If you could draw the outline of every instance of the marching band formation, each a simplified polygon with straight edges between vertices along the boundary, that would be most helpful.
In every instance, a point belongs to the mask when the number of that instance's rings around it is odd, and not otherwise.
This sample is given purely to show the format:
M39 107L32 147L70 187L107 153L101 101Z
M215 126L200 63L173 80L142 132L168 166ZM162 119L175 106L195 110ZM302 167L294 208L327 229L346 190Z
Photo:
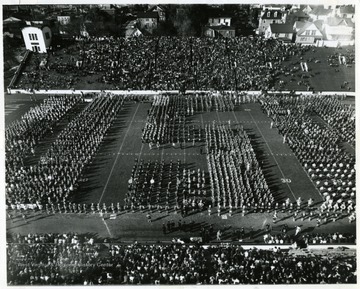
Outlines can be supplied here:
M29 208L52 213L117 213L122 211L150 210L180 213L185 216L190 212L217 210L219 216L224 212L232 213L241 212L243 216L251 212L273 212L273 221L277 223L279 211L294 214L294 219L318 219L318 226L330 220L336 220L347 214L350 222L355 221L355 158L340 145L344 141L354 145L354 109L341 103L341 96L335 97L316 95L303 96L263 94L259 96L231 93L197 93L186 95L155 95L143 130L142 141L149 143L150 149L171 143L173 147L187 143L199 143L207 161L207 171L192 168L178 160L174 162L136 160L129 181L124 205L116 204L79 204L71 202L71 195L75 191L84 168L92 159L107 130L125 101L133 101L134 97L113 96L104 92L99 95L77 115L57 137L37 165L24 166L24 157L33 151L36 143L73 107L83 101L81 96L51 96L38 106L34 107L19 120L8 126L6 132L6 204L9 209L20 210ZM275 199L267 184L248 136L240 124L221 124L214 121L210 124L196 125L187 120L192 114L213 111L233 111L237 104L259 101L264 111L272 120L270 128L276 128L293 151L323 197L324 203L314 211L311 198L306 208L299 200L294 205L289 199L282 203Z

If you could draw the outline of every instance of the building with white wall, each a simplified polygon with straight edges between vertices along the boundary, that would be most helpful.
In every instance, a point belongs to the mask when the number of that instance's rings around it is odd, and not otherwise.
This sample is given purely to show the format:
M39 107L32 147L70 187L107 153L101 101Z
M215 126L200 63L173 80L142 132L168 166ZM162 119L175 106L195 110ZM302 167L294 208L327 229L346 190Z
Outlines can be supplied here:
M211 26L222 26L222 25L226 26L230 26L231 24L231 17L227 16L219 16L215 17L209 17L208 21L208 25Z
M22 33L26 48L26 49L30 50L34 52L43 53L47 53L47 49L48 49L51 43L52 35L50 28L46 26L39 27L33 26L29 26L22 29Z
M259 35L264 35L270 24L282 24L286 23L287 12L286 11L278 10L265 10L261 12L261 16L259 19L259 24L258 31Z
M60 15L58 16L57 17L57 22L58 20L59 24L64 25L68 25L70 23L71 19L72 18L68 15Z

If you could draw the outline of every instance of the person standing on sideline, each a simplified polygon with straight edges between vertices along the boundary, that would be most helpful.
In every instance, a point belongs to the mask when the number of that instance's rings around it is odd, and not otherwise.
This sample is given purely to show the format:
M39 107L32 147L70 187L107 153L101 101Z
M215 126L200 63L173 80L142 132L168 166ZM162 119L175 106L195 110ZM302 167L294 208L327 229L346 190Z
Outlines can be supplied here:
M25 213L21 213L22 218L26 224L28 224L27 217Z
M217 235L217 241L221 241L221 237L222 233L221 235L221 230L218 230Z
M273 223L275 224L277 220L278 216L277 217L277 212L275 209L273 216Z

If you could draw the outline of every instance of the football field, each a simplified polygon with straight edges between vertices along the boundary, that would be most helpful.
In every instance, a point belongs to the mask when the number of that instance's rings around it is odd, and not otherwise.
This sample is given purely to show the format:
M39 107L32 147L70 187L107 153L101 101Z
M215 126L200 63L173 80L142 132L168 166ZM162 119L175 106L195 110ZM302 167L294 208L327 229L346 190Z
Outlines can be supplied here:
M90 204L105 203L108 207L111 203L123 205L128 188L128 181L131 176L131 172L136 160L174 162L180 161L183 166L195 170L199 169L209 172L203 142L189 143L174 147L170 144L150 149L148 144L142 142L141 137L151 103L127 101L117 115L92 161L84 170L78 186L75 190L72 197L73 202ZM258 239L262 237L261 231L267 222L271 222L271 213L252 213L243 217L240 210L234 210L232 217L226 214L218 217L214 209L211 216L205 211L182 218L179 214L160 212L152 213L153 222L149 224L146 220L147 208L144 212L122 213L114 220L99 218L98 214L63 214L47 215L35 213L28 213L29 223L25 225L19 217L7 223L8 232L55 232L82 231L101 237L110 237L122 240L167 240L174 237L197 236L201 227L213 224L224 231L226 237L231 239L231 231L244 226L248 231L252 226L259 231ZM263 111L258 103L238 104L232 112L199 112L187 118L187 124L203 129L208 124L225 124L235 128L241 124L248 135L263 173L276 202L280 204L288 197L293 202L300 197L305 201L310 198L314 199L316 205L322 201L322 197L287 144L283 140L276 128L270 128L271 121ZM26 160L28 165L36 164L60 132L87 104L83 102L70 111L56 126L52 133L46 136L37 146L35 155ZM31 101L26 96L12 95L5 99L5 115L7 124L17 119L31 107L38 104L43 97L39 96L36 101ZM301 221L304 230L310 232L316 228L317 232L338 231L355 232L355 224L349 224L346 217L334 223L330 222L317 229L316 219ZM161 224L170 220L194 222L192 228L185 232L175 231L166 235L161 234ZM279 221L273 228L280 231L283 224L287 224L291 227L297 224L287 213L279 213Z
M136 159L142 159L146 162L153 161L175 162L179 160L187 167L208 171L207 166L206 155L202 153L206 144L196 142L194 146L192 142L175 148L170 145L163 145L150 149L148 144L142 143L141 137L147 116L147 112L150 108L150 103L131 103L126 104L108 132L93 162L87 167L78 190L74 195L74 201L85 203L104 203L108 204L122 202L127 191L128 181L131 176L131 171ZM270 129L270 119L262 112L259 103L238 105L233 112L212 112L198 113L189 118L189 123L203 128L207 124L214 123L230 124L233 128L241 124L251 139L252 145L256 153L258 161L264 172L268 184L276 199L280 203L289 197L293 202L299 197L305 200L312 198L317 202L321 200L321 196L305 172L287 144L283 144L283 140L276 128Z

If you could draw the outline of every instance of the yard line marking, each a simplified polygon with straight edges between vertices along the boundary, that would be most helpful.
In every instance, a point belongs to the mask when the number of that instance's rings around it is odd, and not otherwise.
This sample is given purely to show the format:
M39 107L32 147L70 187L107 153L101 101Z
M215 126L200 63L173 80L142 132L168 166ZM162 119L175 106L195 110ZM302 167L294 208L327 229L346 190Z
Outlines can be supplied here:
M109 176L105 185L101 196L98 203L100 203L103 197L108 185L111 178L113 172L118 159L123 146L125 142L126 137L130 130L130 128L134 120L136 114L140 105L139 103L137 107L137 108L133 116L129 125L119 149L111 170Z
M236 123L239 123L235 113L233 110L232 112L236 121Z
M256 126L262 137L263 138L266 145L271 153L272 153L272 151L269 145L261 131L258 125L258 124L255 123ZM277 165L284 179L285 178L286 178L284 174L279 165L279 164L274 156L273 157L273 158ZM286 183L286 185L287 185L295 200L296 200L296 198L294 194L294 193L289 185L289 183ZM252 115L250 111L248 111L248 112L253 120L255 121L255 120Z
M324 198L315 184L313 180L309 175L303 166L300 164L301 167L305 173L308 177L315 188L316 190L319 194L322 200L324 200ZM298 159L294 153L295 158L298 160Z
M164 146L162 146L161 153L161 161L163 161L164 153Z
M5 104L5 114L6 116L17 110L20 107L24 105L22 104Z
M221 122L218 111L216 109L216 113L218 118L219 124Z
M186 143L185 141L184 152L183 151L184 159L183 157L184 160L184 165L186 162Z
M102 218L102 220L111 238L113 237L107 224L104 218Z
M200 114L202 127L204 128L204 122L202 113Z

